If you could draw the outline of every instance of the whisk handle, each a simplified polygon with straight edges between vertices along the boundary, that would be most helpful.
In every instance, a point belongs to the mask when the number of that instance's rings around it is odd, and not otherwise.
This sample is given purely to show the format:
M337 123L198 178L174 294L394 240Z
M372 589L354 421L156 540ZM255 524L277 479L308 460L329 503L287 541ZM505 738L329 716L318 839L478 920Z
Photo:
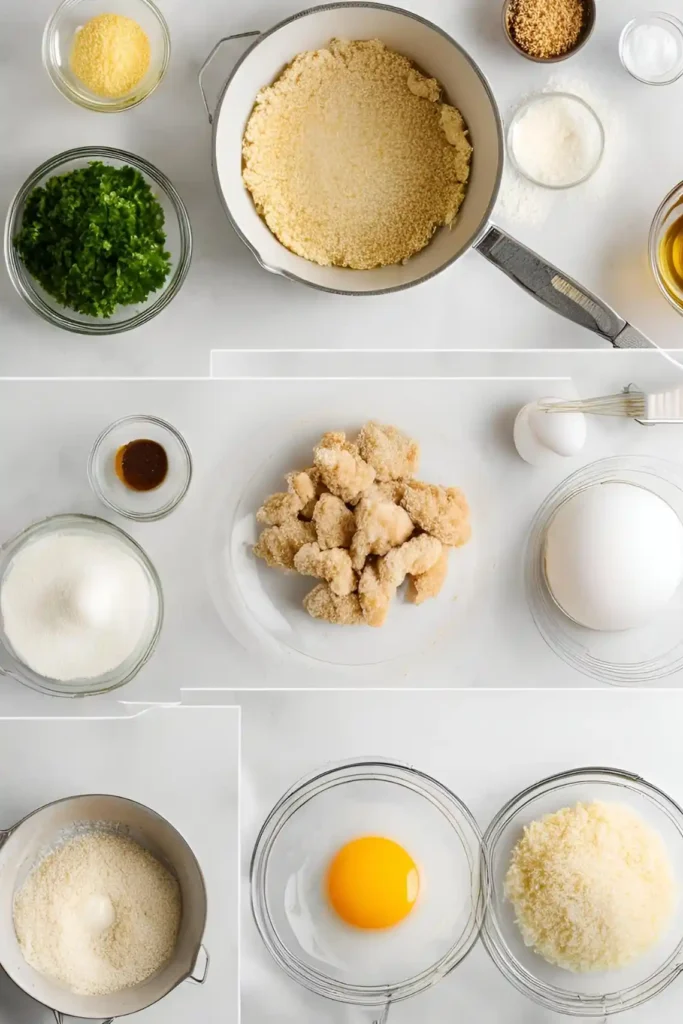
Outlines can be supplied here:
M654 346L647 338L630 325L609 306L578 283L497 227L491 225L474 246L481 254L545 306L573 322L595 333L619 348L649 348Z

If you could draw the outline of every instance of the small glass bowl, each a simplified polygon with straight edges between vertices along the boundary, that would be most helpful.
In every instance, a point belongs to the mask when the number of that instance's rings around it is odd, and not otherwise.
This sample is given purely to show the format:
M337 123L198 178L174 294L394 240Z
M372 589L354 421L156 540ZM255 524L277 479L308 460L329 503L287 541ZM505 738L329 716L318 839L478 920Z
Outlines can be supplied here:
M55 696L66 697L83 697L110 692L131 681L153 654L161 632L164 608L161 582L155 568L142 548L127 534L113 524L100 518L79 514L63 514L46 518L31 525L0 547L0 587L15 557L22 548L44 536L57 533L90 534L105 536L116 541L138 562L147 577L152 597L150 618L136 650L119 666L100 677L65 681L49 679L33 671L13 650L0 615L0 674L6 674L32 689Z
M670 304L679 314L683 316L683 276L679 282L663 271L660 262L660 252L667 232L674 222L683 217L683 181L672 189L664 199L655 214L649 234L649 253L650 265L656 282L660 290ZM683 267L683 255L680 263Z
M358 1006L377 1007L413 996L433 986L459 965L474 945L481 929L488 881L486 867L481 855L481 832L467 807L441 783L409 766L379 757L335 763L300 780L278 801L261 828L252 856L250 874L252 911L261 938L279 967L300 985L325 998ZM443 850L443 866L457 882L457 901L444 900L439 921L444 933L436 939L431 935L422 943L408 943L408 961L399 966L393 958L378 968L378 953L363 957L364 971L375 976L381 971L402 975L374 983L356 978L342 960L326 959L324 943L306 949L292 927L287 911L305 911L307 890L301 874L303 866L314 871L311 861L321 857L321 845L331 840L334 848L359 835L380 835L403 817L412 821L424 841ZM353 939L367 948L373 934L362 933ZM439 949L435 960L431 960L426 944Z
M619 41L619 54L622 65L633 78L642 83L650 85L668 85L678 80L683 74L683 23L677 18L667 13L661 12L655 12L634 18L623 28ZM672 38L677 46L677 57L675 63L668 71L661 75L648 78L640 76L629 64L627 55L629 38L637 28L648 26L663 28Z
M4 250L7 269L14 288L34 311L49 323L71 332L94 336L112 335L136 328L148 322L169 305L180 289L188 273L192 252L192 232L188 213L182 199L168 178L159 170L142 158L128 152L107 147L83 147L60 153L38 167L15 195L8 212L5 225ZM14 239L20 229L26 201L36 187L44 185L47 179L89 165L93 160L117 167L129 165L138 170L148 181L165 214L166 248L171 253L171 271L163 287L153 294L142 304L118 307L112 316L105 319L80 314L61 305L36 282L25 267L14 245Z
M570 93L558 92L543 92L534 95L525 100L516 110L510 122L507 133L507 151L514 169L524 178L537 186L555 191L561 191L578 186L590 179L598 168L603 158L605 145L605 133L601 120L589 104L579 96ZM520 121L533 106L542 102L559 98L576 104L590 115L595 131L595 159L589 170L578 179L560 184L551 184L536 178L525 168L516 155L514 141L515 131Z
M683 522L683 469L673 462L646 456L619 456L599 460L580 469L566 479L544 500L532 522L525 557L525 586L528 605L534 622L546 644L564 661L574 669L598 681L622 686L652 684L683 669L683 586L679 588L667 606L661 610L655 620L640 627L617 632L591 630L573 621L557 605L547 585L545 570L545 539L555 514L566 501L584 489L605 482L624 482L643 488L663 498Z
M165 75L170 59L170 36L168 27L162 13L151 0L63 0L46 25L43 36L42 51L43 64L53 84L70 101L93 111L111 113L123 111L139 104L155 90ZM102 14L116 14L128 17L137 22L147 34L151 50L150 66L142 81L128 93L116 98L101 97L89 90L70 69L70 56L75 36L82 26L92 18Z
M566 53L553 57L540 57L534 56L524 50L515 40L511 30L511 8L514 0L504 0L502 17L503 21L503 31L508 42L516 52L527 59L537 63L546 64L558 63L574 55L585 46L592 34L595 26L596 16L596 0L583 0L584 12L584 22L579 36L574 46Z
M679 888L683 893L683 809L666 794L637 775L613 768L589 767L560 773L534 784L509 801L497 814L485 832L483 846L490 873L490 892L482 934L483 943L496 966L511 984L530 999L552 1011L576 1017L601 1018L639 1006L659 993L678 976L683 948L683 898L679 902L668 930L656 947L633 964L618 971L578 974L551 965L524 943L516 923L512 906L505 898L504 887L512 850L522 835L524 826L564 807L591 801L616 802L628 806L660 834L666 845Z
M88 460L88 477L95 495L108 507L125 517L135 521L157 521L171 513L180 503L187 493L192 478L192 460L189 448L183 437L170 423L153 416L133 415L119 419L105 428L95 441ZM115 472L115 458L118 451L128 443L140 439L155 441L163 447L168 457L168 469L166 477L158 487L147 491L134 491L124 484Z

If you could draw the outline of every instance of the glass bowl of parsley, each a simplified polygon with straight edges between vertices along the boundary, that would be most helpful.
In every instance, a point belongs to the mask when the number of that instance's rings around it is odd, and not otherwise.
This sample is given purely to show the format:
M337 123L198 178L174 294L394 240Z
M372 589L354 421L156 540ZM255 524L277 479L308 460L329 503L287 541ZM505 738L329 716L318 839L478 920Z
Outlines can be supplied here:
M183 201L167 177L146 161L128 152L104 147L86 147L61 153L41 165L23 185L10 206L5 227L5 260L14 287L36 313L59 328L87 335L109 335L133 329L151 320L172 301L185 280L191 260L192 238L189 217Z

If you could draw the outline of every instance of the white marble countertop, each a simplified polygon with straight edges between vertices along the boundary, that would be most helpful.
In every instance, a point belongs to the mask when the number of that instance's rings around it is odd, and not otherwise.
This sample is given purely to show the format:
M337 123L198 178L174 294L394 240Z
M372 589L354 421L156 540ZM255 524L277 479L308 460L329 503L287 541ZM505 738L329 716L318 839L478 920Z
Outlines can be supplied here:
M136 332L99 340L70 335L42 322L14 292L6 273L0 274L0 375L179 376L208 374L210 349L230 347L343 347L594 348L598 339L540 307L472 251L428 284L400 294L360 300L321 294L263 272L231 230L218 199L211 171L211 135L197 85L197 72L216 40L228 34L272 26L301 7L291 0L252 0L250 4L227 5L219 0L160 0L172 34L173 54L168 77L156 93L138 108L115 116L96 115L68 103L52 86L40 63L40 36L56 0L3 0L0 48L0 132L4 141L0 183L0 208L6 209L18 188L39 163L59 152L80 145L112 145L145 156L169 176L187 203L194 230L195 250L190 276L170 309ZM682 178L679 140L683 131L683 81L662 89L644 86L629 77L618 60L617 41L621 28L631 16L649 9L648 0L600 0L595 35L584 50L551 70L520 58L505 42L501 28L501 1L405 0L404 6L436 22L465 46L490 80L504 117L526 94L544 88L552 76L560 86L589 93L607 126L608 146L606 161L591 184L558 195L541 224L509 219L509 202L499 206L493 219L604 299L664 347L682 347L681 320L659 294L647 264L647 238L651 219L663 196ZM208 79L216 90L228 75L232 56L229 51ZM683 16L683 0L670 0L668 10Z
M9 828L29 812L54 800L83 793L111 793L142 802L164 816L187 839L201 867L207 885L208 911L204 942L211 959L205 985L182 984L161 1001L128 1019L143 1024L185 1024L189 1020L200 1020L208 1024L236 1024L238 1017L237 889L239 713L236 708L171 708L138 709L134 716L96 719L28 720L4 719L0 721L0 775L4 781L0 795L0 828ZM23 993L0 971L0 1024L47 1024L54 1021L51 1012Z
M617 767L640 775L680 802L683 797L683 777L679 755L683 693L674 691L654 695L641 691L488 693L471 691L463 693L241 694L242 710L242 1024L284 1021L302 1024L369 1024L378 1014L324 1000L305 991L279 971L262 945L249 913L248 868L250 854L262 821L283 792L301 776L339 760L376 755L407 762L441 781L465 802L483 830L506 801L527 786L555 772L590 765ZM429 991L391 1007L387 1024L410 1024L417 1020L448 1024L455 1020L491 1024L558 1024L569 1019L539 1007L514 989L495 968L480 942L458 968ZM674 1024L680 1020L680 979L645 1006L610 1018L624 1024Z

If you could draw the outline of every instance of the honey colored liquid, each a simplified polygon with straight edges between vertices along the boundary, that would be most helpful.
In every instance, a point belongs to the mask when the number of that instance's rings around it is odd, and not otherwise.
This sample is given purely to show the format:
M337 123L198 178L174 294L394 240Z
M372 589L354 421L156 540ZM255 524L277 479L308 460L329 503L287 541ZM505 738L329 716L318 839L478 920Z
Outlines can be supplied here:
M683 308L683 215L670 225L660 242L657 259L659 268L665 287L677 304Z

